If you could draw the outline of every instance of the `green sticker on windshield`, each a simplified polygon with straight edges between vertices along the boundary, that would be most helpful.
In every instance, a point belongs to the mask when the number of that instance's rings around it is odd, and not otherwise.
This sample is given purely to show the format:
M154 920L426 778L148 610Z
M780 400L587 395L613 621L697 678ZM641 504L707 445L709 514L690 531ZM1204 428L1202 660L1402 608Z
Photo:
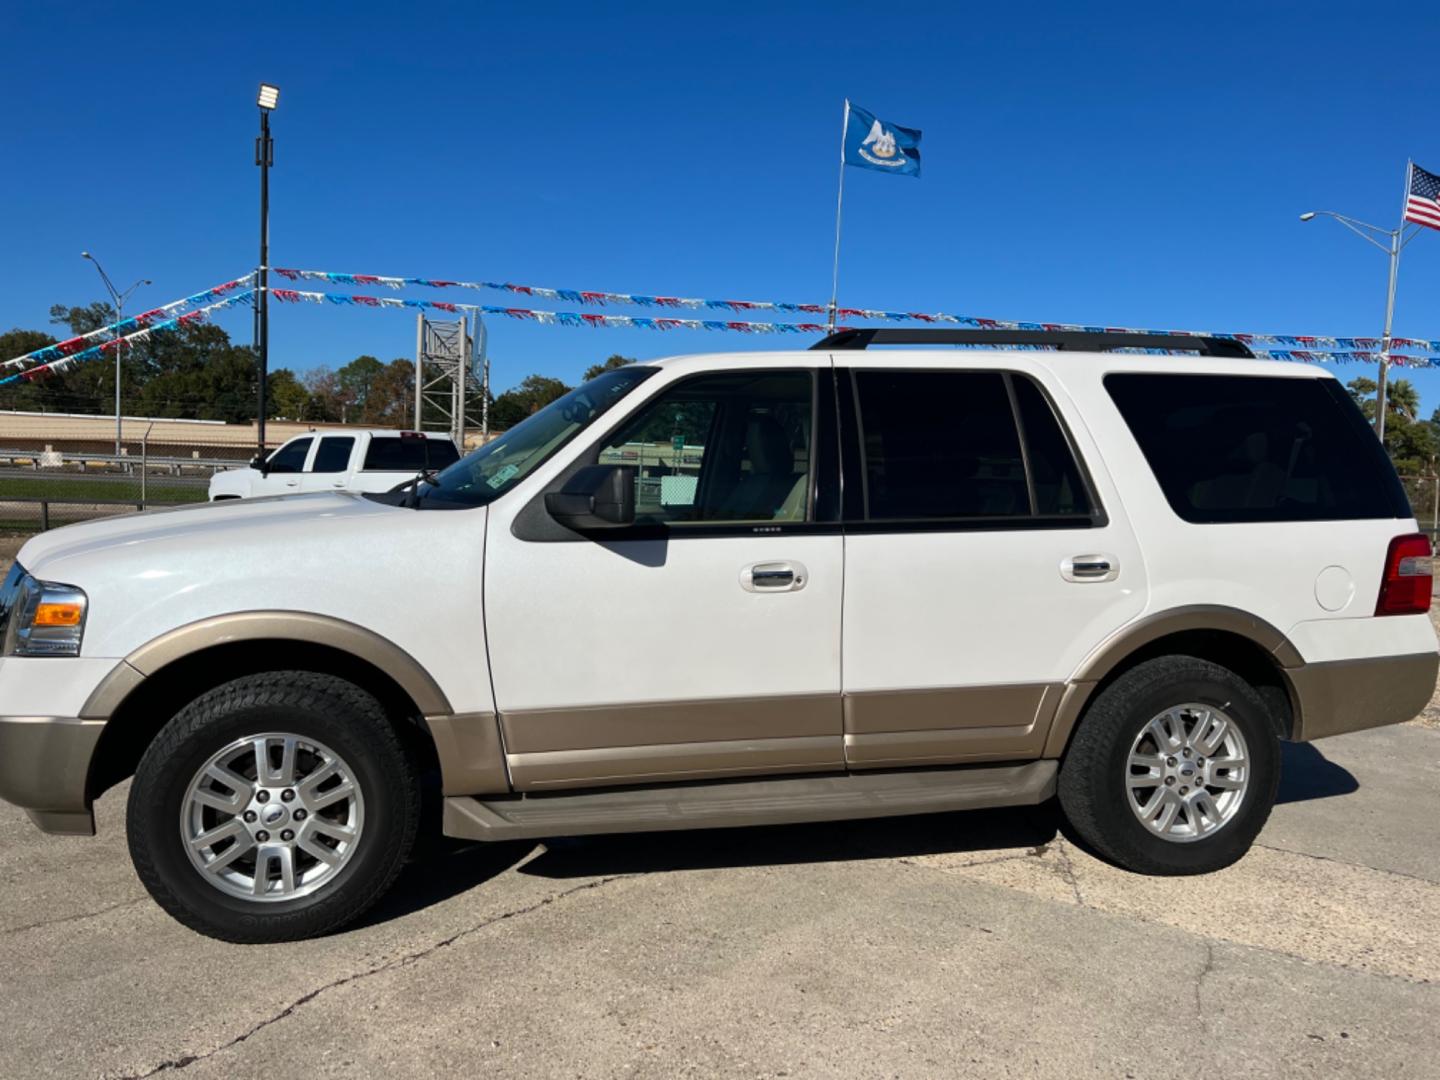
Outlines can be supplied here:
M486 481L488 486L493 489L499 489L520 471L518 466L514 464L507 464L498 471Z

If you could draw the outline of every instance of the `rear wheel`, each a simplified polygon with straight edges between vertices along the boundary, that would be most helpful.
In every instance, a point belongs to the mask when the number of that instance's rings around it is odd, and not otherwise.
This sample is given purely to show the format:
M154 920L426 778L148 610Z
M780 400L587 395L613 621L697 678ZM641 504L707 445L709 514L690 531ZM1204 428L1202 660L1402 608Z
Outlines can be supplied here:
M419 816L419 786L413 763L377 701L356 687L333 676L302 672L272 672L240 678L210 691L183 709L158 735L139 765L128 803L129 845L138 874L152 895L172 916L201 933L236 942L284 941L325 933L356 918L389 888L411 849Z
M1265 823L1274 804L1279 778L1279 746L1266 708L1252 687L1226 668L1193 657L1173 656L1146 661L1120 677L1098 696L1082 720L1060 769L1059 798L1068 820L1084 840L1113 861L1136 872L1173 875L1209 872L1232 864L1247 851Z

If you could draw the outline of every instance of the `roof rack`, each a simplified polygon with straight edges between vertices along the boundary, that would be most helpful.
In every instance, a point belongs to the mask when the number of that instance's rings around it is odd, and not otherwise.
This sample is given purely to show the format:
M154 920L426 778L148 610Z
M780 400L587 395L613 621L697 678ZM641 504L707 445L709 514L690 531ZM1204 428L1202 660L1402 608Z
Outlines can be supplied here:
M1180 350L1212 357L1253 358L1253 354L1245 344L1237 340L1197 335L1176 335L1111 332L917 328L877 328L843 329L828 335L811 347L815 350L863 350L874 345L1024 345L1066 350L1095 352L1126 348Z

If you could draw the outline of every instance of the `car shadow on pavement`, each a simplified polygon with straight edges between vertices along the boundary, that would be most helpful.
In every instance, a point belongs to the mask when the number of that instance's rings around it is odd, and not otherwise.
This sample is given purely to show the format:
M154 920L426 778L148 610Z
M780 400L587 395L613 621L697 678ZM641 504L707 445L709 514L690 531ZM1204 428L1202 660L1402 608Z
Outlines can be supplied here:
M830 862L851 862L973 852L1041 855L1060 835L1085 850L1089 848L1065 825L1056 799L1037 806L808 824L558 838L540 844L530 841L483 843L450 841L434 844L407 865L393 889L354 928L383 923L417 912L480 885L518 866L519 873L557 879L657 872ZM1282 775L1277 802L1300 802L1344 795L1358 790L1360 784L1349 771L1330 761L1312 744L1282 743Z
M1052 800L1042 806L811 824L582 837L547 842L544 851L520 868L520 872L554 879L630 873L905 858L931 854L1006 849L1039 853L1058 835L1059 809Z
M347 927L346 932L391 921L417 912L481 885L509 870L533 851L537 845L532 841L515 841L492 843L444 841L430 844L404 867L393 888L359 920Z
M1360 784L1351 772L1331 761L1312 743L1281 742L1281 777L1276 804L1310 801L1348 794L1358 790Z

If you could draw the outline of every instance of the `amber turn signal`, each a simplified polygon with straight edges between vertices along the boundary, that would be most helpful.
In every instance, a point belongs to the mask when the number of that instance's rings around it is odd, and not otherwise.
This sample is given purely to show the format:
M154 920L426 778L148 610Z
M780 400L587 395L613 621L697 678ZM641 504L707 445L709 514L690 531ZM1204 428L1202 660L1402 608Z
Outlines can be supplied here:
M57 627L77 627L81 622L84 610L82 605L74 603L42 603L37 606L32 625L38 627L44 626Z

